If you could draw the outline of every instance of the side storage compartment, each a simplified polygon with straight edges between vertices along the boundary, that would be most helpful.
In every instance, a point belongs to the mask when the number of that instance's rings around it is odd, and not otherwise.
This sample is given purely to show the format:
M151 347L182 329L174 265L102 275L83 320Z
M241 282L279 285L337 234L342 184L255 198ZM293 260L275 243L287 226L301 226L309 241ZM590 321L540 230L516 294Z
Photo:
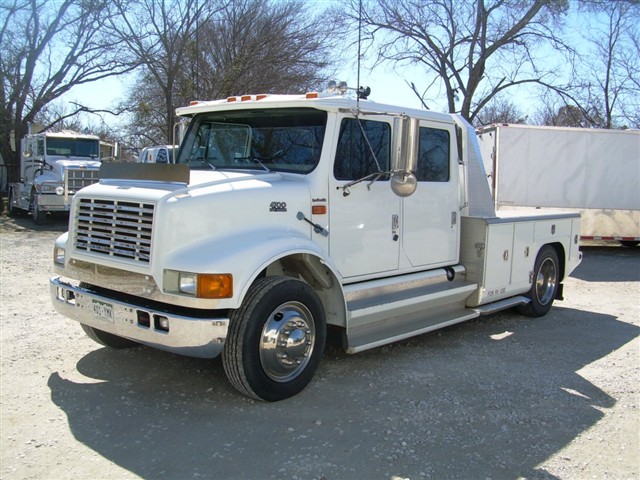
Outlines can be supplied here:
M531 283L531 274L535 259L536 250L533 245L534 233L534 222L515 222L494 217L490 218L463 217L461 236L461 263L466 268L467 280L477 283L478 287L474 293L467 298L466 307L474 307L511 297L528 291Z

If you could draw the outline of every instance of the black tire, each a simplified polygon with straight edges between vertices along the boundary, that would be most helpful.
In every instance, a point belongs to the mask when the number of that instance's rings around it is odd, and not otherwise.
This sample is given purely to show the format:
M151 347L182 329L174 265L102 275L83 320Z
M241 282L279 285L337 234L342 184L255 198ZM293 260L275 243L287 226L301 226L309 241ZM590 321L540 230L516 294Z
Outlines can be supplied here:
M30 208L31 212L31 216L33 220L36 225L44 225L47 220L47 212L40 209L37 200L37 196L34 192L31 197L31 204Z
M621 240L620 243L622 246L630 248L633 248L639 245L640 243L639 241L627 240Z
M257 280L250 289L241 307L231 313L229 330L222 357L225 372L232 385L240 392L255 399L267 401L277 401L294 396L303 390L312 379L319 364L326 343L326 323L323 305L314 290L307 283L288 277L265 277Z
M15 194L14 189L10 187L8 193L7 212L9 216L15 217L19 216L22 212L22 210L14 206L14 200Z
M140 344L134 341L108 333L90 326L84 324L80 324L87 336L97 343L109 348L116 349L124 349L139 346Z
M557 253L553 247L546 245L539 252L535 262L533 280L531 288L526 296L531 300L528 304L517 307L519 312L530 317L540 317L549 312L556 296L560 280L560 266Z

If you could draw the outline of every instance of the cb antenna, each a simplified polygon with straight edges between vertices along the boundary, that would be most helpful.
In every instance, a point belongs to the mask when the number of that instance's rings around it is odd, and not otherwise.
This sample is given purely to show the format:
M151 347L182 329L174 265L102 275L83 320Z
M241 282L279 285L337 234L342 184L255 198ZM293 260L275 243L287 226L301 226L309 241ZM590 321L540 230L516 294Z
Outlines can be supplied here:
M360 90L360 82L361 60L361 45L362 39L361 41L362 19L362 0L359 0L358 25L358 47L357 70L357 86ZM357 97L357 104L359 108L359 102L360 98L359 91L356 97Z
M361 61L362 53L361 55L362 37L362 0L359 0L358 25L358 48L357 71L357 81L356 96L357 108L359 108L359 99L367 99L371 92L371 89L368 87L365 88L360 85Z

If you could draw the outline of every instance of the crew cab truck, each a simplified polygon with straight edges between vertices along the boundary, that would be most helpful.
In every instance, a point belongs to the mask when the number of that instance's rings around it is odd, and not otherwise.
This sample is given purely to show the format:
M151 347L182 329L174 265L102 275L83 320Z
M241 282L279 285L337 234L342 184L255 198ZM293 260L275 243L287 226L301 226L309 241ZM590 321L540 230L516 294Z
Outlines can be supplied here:
M73 195L80 189L98 181L100 163L100 138L96 136L64 131L28 134L21 140L20 181L9 184L8 201L8 212L12 215L29 212L36 224L45 223L48 212L69 212Z
M352 354L517 305L526 315L543 316L562 292L562 282L582 259L578 248L579 214L562 214L515 217L496 217L473 127L456 115L401 108L334 93L311 93L300 95L252 95L195 103L176 112L190 121L174 165L104 165L99 183L84 189L74 197L68 232L57 238L54 249L55 276L50 281L50 295L56 311L79 322L89 337L107 347L120 348L143 344L181 354L209 358L221 355L226 375L237 390L256 399L275 401L298 394L311 380L320 362L329 326L341 333L346 351Z

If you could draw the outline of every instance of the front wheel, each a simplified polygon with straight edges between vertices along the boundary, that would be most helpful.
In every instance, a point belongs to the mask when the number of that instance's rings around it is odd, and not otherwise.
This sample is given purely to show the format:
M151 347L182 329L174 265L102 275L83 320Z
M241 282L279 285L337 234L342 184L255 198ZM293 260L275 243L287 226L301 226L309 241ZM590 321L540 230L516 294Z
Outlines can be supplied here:
M9 190L8 195L7 212L9 216L17 217L22 211L13 204L16 203L17 199L15 197L15 193L14 188L9 187Z
M38 201L38 196L34 193L31 198L31 215L33 220L36 225L42 225L46 223L47 217L47 212L40 209Z
M122 349L135 347L141 345L138 343L128 339L114 335L84 324L80 324L87 336L97 343L112 349Z
M241 307L231 314L229 331L223 353L223 365L227 376L234 387L243 394L260 400L277 401L293 396L302 391L311 380L318 366L323 353L326 339L326 323L323 305L315 292L307 283L288 277L266 277L257 280L250 289Z
M533 280L531 288L527 296L530 300L529 304L518 307L519 312L525 315L533 317L540 317L545 315L551 308L557 293L560 277L560 272L558 256L555 249L547 244L539 252L535 262Z

